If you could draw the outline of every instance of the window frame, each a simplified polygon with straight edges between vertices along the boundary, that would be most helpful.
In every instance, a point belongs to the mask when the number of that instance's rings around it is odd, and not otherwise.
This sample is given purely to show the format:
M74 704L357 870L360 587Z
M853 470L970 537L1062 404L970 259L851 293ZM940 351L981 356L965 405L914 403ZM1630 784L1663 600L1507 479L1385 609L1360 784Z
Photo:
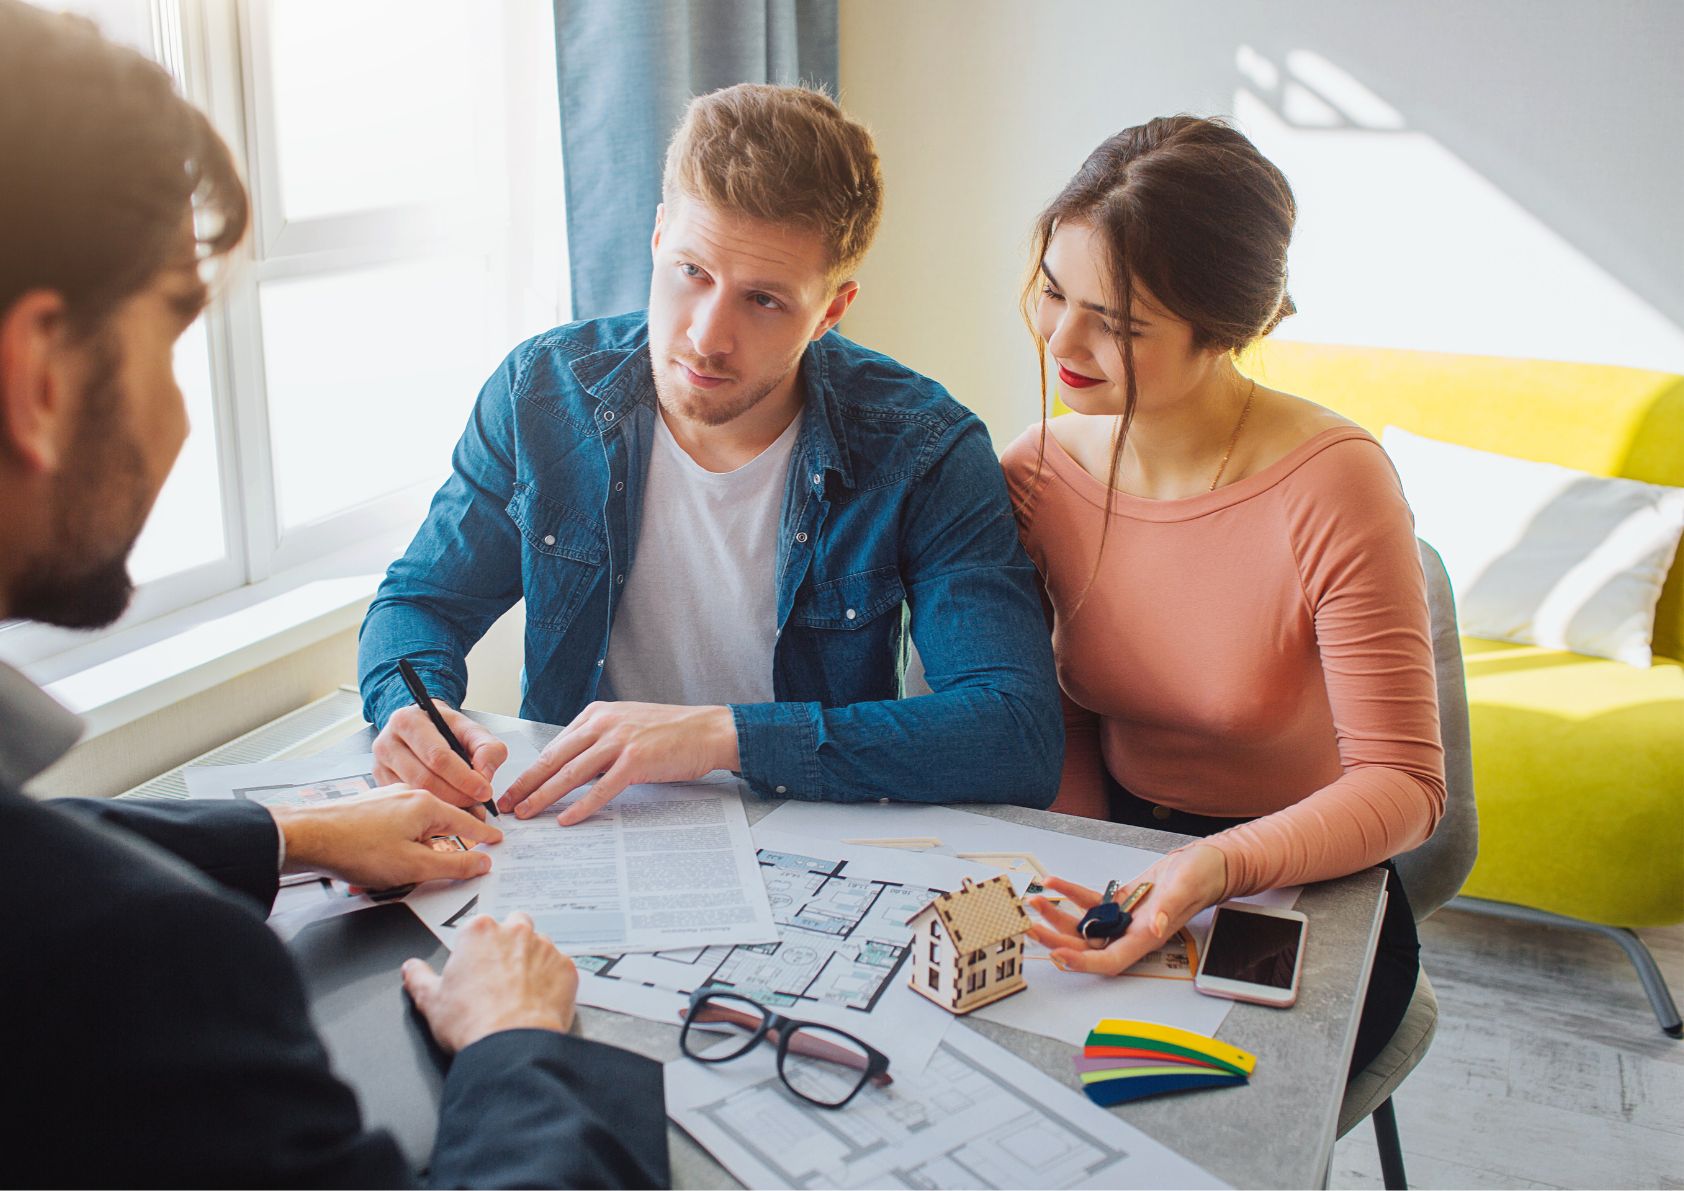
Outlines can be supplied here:
M523 151L544 115L525 100L543 80L528 76L526 86L489 90L485 114L497 132L476 140L476 158L485 160L486 177L505 177L497 220L488 223L482 201L470 211L421 202L287 222L282 207L269 17L277 0L149 0L153 57L171 73L184 97L204 111L243 169L252 206L252 228L220 268L205 321L218 492L223 508L223 557L144 583L119 621L92 633L27 622L0 622L0 658L26 668L56 671L71 660L105 660L169 635L159 622L179 620L192 608L239 592L320 577L325 560L346 575L384 568L392 559L392 540L419 524L448 464L441 458L439 473L305 524L284 528L271 434L259 289L265 282L470 254L487 258L493 309L485 316L510 329L540 310L550 326L570 316L560 174ZM475 23L477 60L488 73L525 71L531 64L523 30L539 9L527 13L502 8ZM554 193L553 223L546 229L538 220L544 193Z

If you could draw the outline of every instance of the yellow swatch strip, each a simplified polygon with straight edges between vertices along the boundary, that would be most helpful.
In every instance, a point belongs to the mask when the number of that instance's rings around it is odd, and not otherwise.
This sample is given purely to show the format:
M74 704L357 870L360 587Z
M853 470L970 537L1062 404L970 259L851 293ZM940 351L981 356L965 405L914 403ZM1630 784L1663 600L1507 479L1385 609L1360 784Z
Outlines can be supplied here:
M1124 1019L1104 1019L1094 1027L1096 1033L1126 1035L1179 1046L1208 1055L1221 1062L1230 1064L1249 1074L1255 1070L1256 1056L1231 1045L1204 1035L1152 1022Z

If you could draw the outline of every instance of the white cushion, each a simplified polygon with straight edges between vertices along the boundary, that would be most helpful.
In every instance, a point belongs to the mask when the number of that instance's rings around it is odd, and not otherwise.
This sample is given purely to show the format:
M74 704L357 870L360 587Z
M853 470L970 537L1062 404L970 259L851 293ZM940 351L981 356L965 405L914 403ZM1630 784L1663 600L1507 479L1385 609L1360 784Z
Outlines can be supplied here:
M1417 534L1440 551L1453 584L1461 631L1469 636L1545 646L1649 667L1656 602L1684 531L1684 489L1599 476L1555 465L1523 460L1430 439L1388 425L1381 440L1397 468L1416 521Z

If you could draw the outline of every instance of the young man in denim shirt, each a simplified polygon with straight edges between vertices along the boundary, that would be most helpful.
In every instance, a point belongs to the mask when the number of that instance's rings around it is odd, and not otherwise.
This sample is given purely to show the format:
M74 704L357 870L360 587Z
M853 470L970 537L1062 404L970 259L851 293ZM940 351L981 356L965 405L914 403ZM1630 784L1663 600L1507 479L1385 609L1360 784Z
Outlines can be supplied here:
M526 599L524 717L568 725L500 803L529 818L593 781L558 817L563 826L584 820L631 783L691 779L718 768L736 771L762 796L812 799L1011 802L1044 808L1055 794L1064 745L1058 691L1035 574L1020 546L998 463L982 423L932 381L832 333L859 291L853 278L880 221L883 181L869 133L822 95L805 89L744 84L694 100L669 149L652 246L654 268L648 312L563 326L518 346L484 388L422 530L389 572L362 626L359 672L381 779L419 784L462 806L485 800L506 748L460 712L467 650L516 600ZM395 664L409 656L473 760L459 761L411 701ZM932 693L901 699L908 633L916 641Z

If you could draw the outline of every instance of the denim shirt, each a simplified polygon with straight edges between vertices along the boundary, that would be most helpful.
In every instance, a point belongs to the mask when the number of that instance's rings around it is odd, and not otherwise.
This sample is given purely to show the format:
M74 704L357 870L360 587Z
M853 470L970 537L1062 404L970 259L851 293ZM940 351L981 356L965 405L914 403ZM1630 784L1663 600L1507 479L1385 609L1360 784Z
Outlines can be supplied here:
M1048 632L1033 568L1020 545L1000 467L982 423L934 382L831 331L808 346L799 367L806 408L785 484L775 565L777 622L772 703L732 706L743 778L761 795L807 799L1007 802L1044 808L1057 793L1064 731ZM501 614L523 597L526 602L523 718L565 725L595 698L624 581L635 562L642 495L657 410L645 316L635 314L562 326L519 345L484 386L453 456L453 468L407 552L391 566L361 627L359 669L366 716L378 726L409 700L395 662L409 656L434 695L458 706L466 690L465 654ZM903 698L908 632L917 645L931 693Z

